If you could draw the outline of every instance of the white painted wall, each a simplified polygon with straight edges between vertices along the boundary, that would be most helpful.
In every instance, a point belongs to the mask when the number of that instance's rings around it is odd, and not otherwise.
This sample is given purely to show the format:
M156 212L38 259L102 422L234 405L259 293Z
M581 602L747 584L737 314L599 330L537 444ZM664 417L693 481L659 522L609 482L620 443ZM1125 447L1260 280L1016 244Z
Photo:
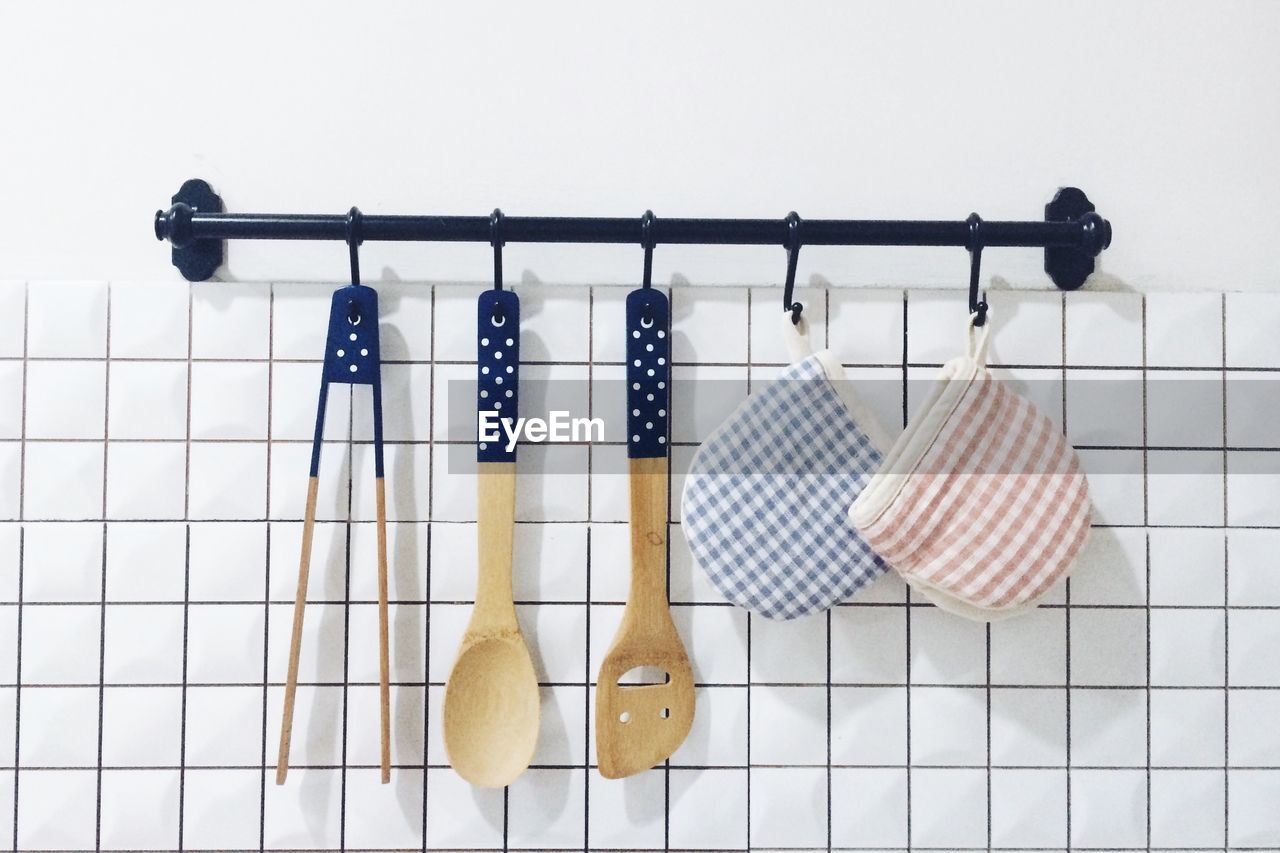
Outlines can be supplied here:
M9 1L0 6L0 278L178 279L150 232L150 216L188 176L210 179L232 211L411 212L610 215L763 216L961 218L975 208L986 218L1036 218L1058 184L1081 185L1115 226L1115 244L1103 259L1104 285L1149 289L1280 290L1280 3L1239 0L864 3L629 2L457 3L222 0L215 4ZM836 284L957 285L966 277L962 250L809 249L801 255L801 277L819 276ZM509 247L508 273L550 282L629 282L640 272L638 247ZM661 248L655 276L704 283L775 283L784 271L780 248ZM373 245L364 250L365 277L481 281L490 275L488 246ZM245 280L342 279L346 260L339 244L232 243L225 277ZM986 269L1020 287L1048 287L1037 250L989 251Z

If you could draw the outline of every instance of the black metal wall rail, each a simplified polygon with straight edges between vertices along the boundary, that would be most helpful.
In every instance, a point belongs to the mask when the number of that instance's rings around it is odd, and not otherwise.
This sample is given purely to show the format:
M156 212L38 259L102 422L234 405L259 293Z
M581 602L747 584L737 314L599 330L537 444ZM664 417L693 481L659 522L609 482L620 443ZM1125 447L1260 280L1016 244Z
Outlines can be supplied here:
M1045 249L1045 270L1060 289L1078 289L1094 269L1094 258L1111 243L1111 227L1080 189L1065 186L1046 204L1044 221L985 221L975 214L961 221L897 220L803 220L794 214L782 219L718 219L635 217L551 217L493 216L360 215L358 241L482 242L499 246L507 242L636 244L650 249L659 244L780 245L796 253L802 245L895 246L957 246L977 255L987 247L1039 247ZM226 213L221 199L204 180L192 179L183 184L169 209L155 212L155 236L172 244L173 263L188 281L210 279L224 260L223 241L230 239L319 240L351 241L350 215Z

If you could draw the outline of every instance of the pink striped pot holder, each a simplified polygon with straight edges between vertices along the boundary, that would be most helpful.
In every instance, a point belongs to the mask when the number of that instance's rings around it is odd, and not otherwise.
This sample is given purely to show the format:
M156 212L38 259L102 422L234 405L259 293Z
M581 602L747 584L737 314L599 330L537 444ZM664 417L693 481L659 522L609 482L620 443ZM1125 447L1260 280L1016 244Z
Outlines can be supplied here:
M969 324L967 355L950 360L915 418L892 448L880 470L853 503L848 514L859 534L914 588L939 607L975 620L992 621L1033 607L1068 570L1088 535L1090 524L1088 489L1075 452L1057 427L1029 401L990 376L985 365L991 320L981 327Z

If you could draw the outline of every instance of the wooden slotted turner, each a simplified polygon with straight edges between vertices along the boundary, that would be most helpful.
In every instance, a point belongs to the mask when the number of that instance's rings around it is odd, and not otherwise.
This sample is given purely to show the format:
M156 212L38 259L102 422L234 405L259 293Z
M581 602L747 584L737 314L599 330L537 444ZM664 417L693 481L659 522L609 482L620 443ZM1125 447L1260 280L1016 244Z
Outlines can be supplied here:
M622 778L650 768L668 758L683 742L691 728L695 703L694 682L689 660L670 614L666 590L669 465L667 440L669 379L669 306L664 294L646 286L627 295L627 355L628 447L630 486L631 584L623 619L598 673L596 700L597 761L602 777ZM618 679L639 666L665 670L665 684L621 684Z

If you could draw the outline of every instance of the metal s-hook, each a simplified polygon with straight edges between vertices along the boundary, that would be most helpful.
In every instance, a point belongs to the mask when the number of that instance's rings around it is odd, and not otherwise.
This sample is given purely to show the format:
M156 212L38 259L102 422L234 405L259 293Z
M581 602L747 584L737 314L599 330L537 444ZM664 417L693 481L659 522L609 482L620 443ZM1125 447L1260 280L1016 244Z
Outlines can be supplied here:
M642 283L643 288L651 288L652 266L653 252L656 242L653 235L654 225L656 218L651 210L646 210L641 219L641 244L644 250L644 261Z
M788 236L785 244L788 254L787 269L783 296L784 312L790 311L792 324L799 325L803 308L802 303L793 300L794 287L799 251L802 244L800 233L801 219L797 212L791 211L785 219L788 229Z
M979 291L981 257L983 246L981 231L983 222L980 216L974 211L966 220L968 231L966 247L970 255L970 273L968 299L969 314L975 315L974 325L980 327L985 325L988 309L984 291L980 300Z
M363 241L362 229L363 221L363 215L357 206L352 206L348 212L346 219L346 239L349 249L351 284L357 287L361 285L358 248ZM350 299L348 305L347 321L352 325L358 325L361 320L359 306L355 299Z
M495 208L490 217L490 240L494 255L494 290L503 291L502 247L506 244L503 238L503 231L504 215L499 208Z
M363 215L358 207L352 206L348 212L346 219L346 239L349 249L351 276L351 283L357 285L361 284L359 268L358 247L363 241L362 231Z

